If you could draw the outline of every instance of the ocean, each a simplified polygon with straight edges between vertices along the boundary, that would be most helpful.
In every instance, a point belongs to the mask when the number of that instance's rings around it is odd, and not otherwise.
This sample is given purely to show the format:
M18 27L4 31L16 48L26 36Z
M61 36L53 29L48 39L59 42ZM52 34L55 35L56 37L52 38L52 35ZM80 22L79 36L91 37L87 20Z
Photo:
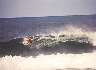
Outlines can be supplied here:
M30 17L12 18L0 18L0 70L95 70L96 68L96 28L95 29L96 23L96 15L74 15L72 16L59 16L41 17Z

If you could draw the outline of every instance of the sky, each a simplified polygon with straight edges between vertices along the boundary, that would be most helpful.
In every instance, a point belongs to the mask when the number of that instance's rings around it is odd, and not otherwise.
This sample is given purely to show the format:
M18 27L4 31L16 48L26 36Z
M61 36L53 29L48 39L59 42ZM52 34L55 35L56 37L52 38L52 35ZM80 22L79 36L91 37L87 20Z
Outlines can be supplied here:
M96 0L0 0L0 18L3 18L10 17L8 18L13 17L32 17L47 16L58 16L73 15L83 15L96 14L96 6L95 6L96 4Z

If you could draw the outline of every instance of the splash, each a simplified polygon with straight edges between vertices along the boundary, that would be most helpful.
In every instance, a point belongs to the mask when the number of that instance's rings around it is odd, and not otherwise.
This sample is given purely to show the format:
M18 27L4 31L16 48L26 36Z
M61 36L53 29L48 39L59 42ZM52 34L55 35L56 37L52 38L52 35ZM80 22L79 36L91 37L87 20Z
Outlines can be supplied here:
M64 27L65 28L61 30L57 33L55 32L51 32L52 35L56 36L57 40L58 39L60 35L65 35L70 38L73 36L75 37L73 38L78 37L88 37L91 43L95 46L96 46L96 32L95 31L85 30L83 28L77 27L75 25L75 27L71 25L68 25Z
M61 40L65 41L69 39L74 39L75 40L77 38L82 38L83 37L88 38L88 42L89 40L91 44L92 42L93 46L96 46L96 32L90 31L91 30L87 31L82 28L76 27L75 25L75 27L71 25L68 25L66 26L61 30L59 32L51 31L50 33L46 34L37 34L36 37L39 37L38 40L45 39L49 39L57 41L63 41ZM29 41L29 38L31 37L24 37L24 41L22 42L24 45L28 45ZM34 35L33 37L35 38L32 40L36 39Z

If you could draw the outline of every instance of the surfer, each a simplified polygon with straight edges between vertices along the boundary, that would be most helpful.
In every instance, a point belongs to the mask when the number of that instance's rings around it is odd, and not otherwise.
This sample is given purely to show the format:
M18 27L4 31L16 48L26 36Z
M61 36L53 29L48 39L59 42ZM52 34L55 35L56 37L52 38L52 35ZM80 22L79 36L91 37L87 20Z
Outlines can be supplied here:
M33 38L31 36L29 37L25 37L23 38L23 42L21 42L25 45L31 45L32 43Z

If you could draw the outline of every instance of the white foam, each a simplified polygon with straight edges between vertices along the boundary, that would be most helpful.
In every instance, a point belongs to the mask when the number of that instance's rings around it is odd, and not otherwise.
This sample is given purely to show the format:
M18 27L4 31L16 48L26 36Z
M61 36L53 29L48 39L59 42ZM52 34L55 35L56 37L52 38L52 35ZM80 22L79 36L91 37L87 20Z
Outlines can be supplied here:
M77 54L61 54L53 55L55 54L49 55L40 55L35 58L31 57L33 56L28 57L14 56L15 57L9 56L7 56L0 58L0 70L53 70L57 69L72 68L81 68L79 69L88 68L96 68L96 52L94 52L92 53Z

